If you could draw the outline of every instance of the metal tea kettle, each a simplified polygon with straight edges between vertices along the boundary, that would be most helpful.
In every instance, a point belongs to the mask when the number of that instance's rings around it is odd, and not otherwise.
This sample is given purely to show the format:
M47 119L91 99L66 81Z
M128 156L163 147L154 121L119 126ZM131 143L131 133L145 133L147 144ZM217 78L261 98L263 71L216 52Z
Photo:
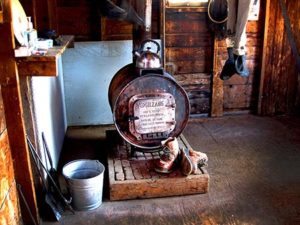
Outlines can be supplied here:
M154 69L161 68L162 66L160 57L158 53L160 51L160 47L159 43L153 40L149 39L142 42L141 47L139 51L135 51L134 53L136 57L136 67L139 69ZM156 53L151 51L151 47L147 47L147 50L144 50L146 44L151 42L155 44L157 48L156 51Z

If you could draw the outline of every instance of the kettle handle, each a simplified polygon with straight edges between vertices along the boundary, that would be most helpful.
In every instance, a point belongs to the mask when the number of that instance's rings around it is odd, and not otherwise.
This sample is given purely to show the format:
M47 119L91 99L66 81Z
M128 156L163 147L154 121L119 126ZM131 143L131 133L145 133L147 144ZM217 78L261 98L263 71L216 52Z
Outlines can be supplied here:
M146 39L148 40L144 40L141 45L141 46L143 52L145 44L150 42L154 43L157 47L157 52L156 52L157 54L160 50L160 46L159 43L151 39Z

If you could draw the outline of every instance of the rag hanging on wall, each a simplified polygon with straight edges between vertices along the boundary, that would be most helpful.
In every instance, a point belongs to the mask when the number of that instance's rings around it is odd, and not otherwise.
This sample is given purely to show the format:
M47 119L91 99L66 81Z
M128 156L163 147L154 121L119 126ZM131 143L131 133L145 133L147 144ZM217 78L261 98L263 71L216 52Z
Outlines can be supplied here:
M220 77L222 80L226 80L230 78L233 74L238 74L243 77L249 77L249 71L246 64L246 43L247 39L246 34L246 26L250 10L253 4L254 0L246 0L242 1L236 0L228 0L228 9L227 32L227 36L226 40L228 55L228 59L227 59L223 68L221 72Z
M113 1L109 0L101 0L103 1L99 1L100 11L101 15L111 19L116 19L129 22L135 24L143 26L144 25L144 21L143 20L137 13L134 9L130 0L120 0L116 5Z
M226 22L228 19L228 1L226 0L209 0L207 12L208 12L209 22L209 27L214 33L216 38L219 39L224 39L226 36L227 29L226 28Z

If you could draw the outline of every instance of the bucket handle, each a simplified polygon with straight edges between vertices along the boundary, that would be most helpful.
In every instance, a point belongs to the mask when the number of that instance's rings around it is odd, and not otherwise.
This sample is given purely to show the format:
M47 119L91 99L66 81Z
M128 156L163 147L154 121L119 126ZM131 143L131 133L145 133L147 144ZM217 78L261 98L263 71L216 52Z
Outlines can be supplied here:
M103 167L104 169L104 165L98 160L93 160L102 168Z

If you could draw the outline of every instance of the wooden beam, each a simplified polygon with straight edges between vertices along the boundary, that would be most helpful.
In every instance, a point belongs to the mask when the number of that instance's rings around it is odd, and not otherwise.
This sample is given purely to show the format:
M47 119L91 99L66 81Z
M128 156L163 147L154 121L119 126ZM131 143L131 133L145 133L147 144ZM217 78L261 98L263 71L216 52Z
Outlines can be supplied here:
M32 172L31 167L30 156L27 147L25 135L25 129L23 117L22 102L21 103L18 73L13 50L15 46L14 43L14 38L11 17L11 7L10 0L3 0L3 24L0 24L0 60L1 64L0 71L1 76L0 80L7 127L9 141L12 153L12 158L14 163L14 167L16 182L22 186L24 194L34 218L38 221L39 220L38 211ZM27 224L33 224L27 210L22 207L21 210L24 222Z
M17 63L18 69L20 76L58 76L58 73L57 60L55 59L51 61L32 61L25 59L19 59Z
M3 23L3 10L2 1L0 1L0 23Z
M270 4L270 0L266 0L265 14L264 31L263 49L262 54L261 70L260 79L260 83L258 101L258 105L257 112L260 116L262 113L262 102L263 96L264 82L266 65L266 58L267 52L268 46L267 48L268 42L268 37L269 19L269 14Z
M212 88L211 107L211 117L219 117L223 116L223 96L224 92L223 87L223 81L219 78L220 72L220 68L222 68L221 61L219 54L219 50L218 46L220 41L215 38L214 41L214 48L213 69Z
M49 28L58 32L59 33L58 25L57 20L57 11L56 13L57 5L57 1L55 0L47 0L48 11L49 23Z

